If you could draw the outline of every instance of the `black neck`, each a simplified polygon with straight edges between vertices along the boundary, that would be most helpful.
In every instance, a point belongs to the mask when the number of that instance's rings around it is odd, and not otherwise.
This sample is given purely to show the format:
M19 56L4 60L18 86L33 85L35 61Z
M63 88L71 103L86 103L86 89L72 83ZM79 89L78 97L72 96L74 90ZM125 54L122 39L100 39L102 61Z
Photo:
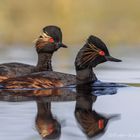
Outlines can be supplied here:
M38 56L38 61L37 65L35 69L35 71L39 72L40 71L52 71L52 66L51 62L52 56L54 54L50 53L39 53Z
M37 101L37 115L38 115L50 118L51 117L52 117L51 109L49 108L51 108L51 104L47 103L49 104L47 104L41 100L42 101ZM45 116L45 114L46 114L46 115Z
M88 69L78 70L76 72L76 76L77 84L80 84L89 83L97 80L97 78L92 69L93 68L86 68Z

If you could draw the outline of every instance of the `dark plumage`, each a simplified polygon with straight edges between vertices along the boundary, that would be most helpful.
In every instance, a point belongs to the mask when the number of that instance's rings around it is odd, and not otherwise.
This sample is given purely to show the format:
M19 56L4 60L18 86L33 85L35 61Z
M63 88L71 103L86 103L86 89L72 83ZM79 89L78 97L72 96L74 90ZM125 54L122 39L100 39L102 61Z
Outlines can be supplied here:
M51 61L53 53L59 49L61 47L66 47L64 48L68 47L62 43L62 33L60 28L56 26L47 26L43 28L43 32L39 37L36 42L35 46L38 54L38 61L37 66L33 66L17 63L10 63L1 65L0 70L2 76L0 77L1 81L5 82L3 80L9 78L9 85L7 88L45 88L59 86L64 86L56 79L46 79L42 77L37 77L34 75L28 75L26 80L23 78L27 77L22 75L29 74L34 72L47 71L52 71L52 66ZM53 137L57 137L57 129L61 130L59 129L60 125L57 121L57 120L53 118L50 107L51 103L45 103L41 100L42 101L37 102L37 106L38 110L36 120L36 125L37 129L43 138L46 137L50 138ZM40 92L39 90L33 90L35 91L30 91L29 90L28 95L27 94L27 91L22 91L22 94L27 95L28 97L33 96L31 95L40 96L45 96L43 91ZM58 90L48 90L45 94L50 95L54 94L55 95L62 93ZM17 97L19 98L21 92L17 90L9 97ZM16 81L14 78L10 78L8 77L15 77L17 76L21 76L22 77L17 77ZM4 95L4 92L0 93ZM34 92L33 93L33 94L30 93Z
M26 64L18 63L2 63L4 64L0 64L0 82L11 77L15 77L27 74L32 73L33 69L34 71L35 66L30 65Z
M59 137L61 133L61 126L56 119L54 119L52 115L51 110L49 110L47 109L46 111L46 107L49 108L51 107L49 105L51 104L46 104L49 106L45 106L47 105L43 102L40 103L42 104L38 104L38 107L36 119L35 121L36 127L38 131L43 139L55 139Z
M54 78L58 83L58 80L61 86L63 85L76 84L80 84L92 82L96 80L98 80L97 79L92 69L92 67L94 67L98 64L108 61L111 61L120 62L121 60L111 57L106 46L100 39L96 37L91 35L87 40L86 44L81 48L76 57L75 64L76 73L76 77L70 74L64 74L56 72L41 72L32 75L32 74L24 76L18 78L14 78L5 80L1 83L0 83L3 87L4 88L10 88L8 87L16 88L20 87L21 88L27 88L29 87L36 88L36 86L34 86L35 81L39 79L41 80L42 79L42 83L45 82L44 81L43 79L46 78L46 81L53 81ZM24 83L22 83L23 81L24 78ZM39 87L42 87L42 84ZM19 85L15 85L15 83L17 84ZM33 75L34 75L36 76L34 77ZM86 59L83 58L88 58ZM25 85L23 84L26 83ZM30 78L30 82L29 80Z
M0 85L4 88L2 89L21 88L34 88L38 89L43 88L50 88L61 87L73 84L82 85L84 88L82 91L86 100L85 99L83 100L87 101L88 97L86 95L90 92L90 88L85 89L85 85L85 84L93 82L97 79L92 69L94 67L98 64L108 61L112 61L119 62L121 61L112 57L111 57L105 44L98 38L94 36L90 36L87 40L86 44L83 47L78 53L75 62L76 76L74 75L48 71L40 72L15 78L10 78L0 83ZM103 131L105 128L108 120L99 114L94 111L92 111L92 108L93 98L90 98L90 102L84 102L85 104L83 105L83 101L76 104L75 115L78 121L81 125L83 127L84 131L89 137L97 134ZM59 123L55 120L54 120L51 114L50 103L38 102L37 103L38 109L38 113L36 119L36 125L38 130L42 137L47 138L55 135L52 134L59 134L55 136L57 136L60 134L59 131L60 130ZM23 90L23 96L35 96L40 97L48 96L59 95L63 93L58 91L59 90L53 89L55 90L45 90L38 92L34 91L24 94L25 93ZM18 91L10 90L8 94L12 93L11 95L15 95L13 93L16 93L18 97ZM47 61L47 66L49 66L50 70L52 70L51 63L51 61ZM41 47L37 47L38 54L43 52L39 49L43 49ZM49 116L49 121L44 117L45 116ZM49 124L51 124L51 129L48 129ZM36 66L40 69L40 64ZM79 91L77 87L77 89L77 94ZM21 96L22 92L21 90L20 94ZM61 99L64 96L60 96ZM45 51L45 49L42 50ZM73 96L73 94L70 95ZM96 98L93 99L96 100Z
M106 46L100 39L96 37L91 35L87 40L87 41L83 48L81 49L76 57L75 63L76 73L77 90L76 104L75 111L75 115L76 119L81 126L82 129L87 136L90 137L97 136L95 135L101 134L104 132L108 122L109 118L106 117L92 110L93 106L93 103L96 101L97 97L92 95L94 91L92 91L91 82L97 80L92 68L97 66L99 64L108 61L121 62L121 60L111 57L108 50Z
M75 111L75 117L77 121L80 125L83 131L88 137L92 137L103 132L106 127L108 120L105 116L99 114L92 110L93 106L93 104L97 99L98 98L90 93L93 93L92 88L90 83L86 84L83 84L77 85L77 89Z
M52 68L51 59L54 52L61 47L65 47L67 46L62 43L62 34L61 29L55 26L48 26L44 28L43 29L43 33L37 41L36 44L36 49L39 55L38 54L39 59L38 63L35 69L35 71L43 71L47 70L48 71L52 71ZM43 138L50 137L48 138L54 137L57 132L57 127L61 125L54 119L52 114L51 111L51 103L45 103L42 99L41 102L38 102L37 100L37 104L38 110L36 120L36 126L38 131ZM45 78L41 77L37 77L34 75L32 75L25 80L24 79L24 77L19 77L15 83L12 82L12 86L14 84L15 86L20 84L21 88L27 87L32 88L45 88L58 86L62 86L62 85L59 81L54 79L52 80L48 78L46 81ZM33 91L33 94L36 96L44 96L44 93L48 95L53 95L51 94L57 95L61 93L57 90L54 90L52 93L52 90L48 90L47 92ZM26 96L32 96L30 94ZM24 82L20 82L20 81L24 81ZM17 88L19 87L18 85Z
M66 47L62 42L62 33L59 27L55 26L47 26L43 28L43 32L39 37L36 42L35 46L38 54L38 62L36 67L31 65L20 63L5 63L0 65L0 81L2 81L8 78L13 77L21 76L27 74L29 74L36 71L52 70L51 61L52 56L55 51L61 47Z
M14 78L10 78L1 82L4 86L5 84L4 88L9 89L18 89L16 88L20 89L29 88L34 88L38 89L43 88L58 87L62 87L67 85L68 83L68 85L75 84L76 81L75 76L75 75L68 74L52 71L43 71L45 72L40 72L31 74L27 76L26 76L26 80L25 77L25 76L22 76Z
M104 132L108 122L108 118L107 118L104 116L94 111L82 110L82 109L80 110L76 110L75 112L75 116L78 122L81 126L84 132L88 137L92 137L98 135L98 134L102 134Z
M103 42L102 40L95 36L91 35L87 40L84 46L81 48L76 57L75 62L76 75L77 83L78 84L88 83L92 81L96 81L97 79L93 71L93 67L96 67L97 65L107 61L121 62L122 61L111 56L110 55L108 50L106 46Z
M81 70L94 67L99 64L107 61L121 62L121 60L111 57L108 50L106 46L103 42L102 40L95 36L91 35L87 40L86 44L82 47L78 54L77 54L75 62L75 67L77 71L80 70Z

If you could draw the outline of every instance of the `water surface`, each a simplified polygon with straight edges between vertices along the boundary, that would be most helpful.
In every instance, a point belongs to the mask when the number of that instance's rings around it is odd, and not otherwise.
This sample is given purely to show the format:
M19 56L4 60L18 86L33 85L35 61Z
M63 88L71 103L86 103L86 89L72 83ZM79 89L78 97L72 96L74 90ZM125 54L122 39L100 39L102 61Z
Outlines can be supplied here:
M115 140L122 139L133 140L140 139L140 113L139 109L140 103L140 87L128 87L118 89L118 93L113 95L99 96L93 106L94 109L99 112L107 115L116 114L120 114L121 117L117 120L111 121L108 125L107 130L104 135L96 139L105 140ZM30 102L4 102L0 101L0 125L1 123L0 132L0 139L5 140L42 140L38 133L35 127L35 119L37 110L36 107L36 103L32 101ZM103 81L114 82L136 83L140 83L140 67L139 62L140 58L139 56L140 48L136 47L127 47L119 46L121 47L111 48L111 53L123 60L123 63L114 63L108 62L98 66L95 70L98 78ZM75 101L71 102L61 102L52 104L52 111L54 115L60 123L62 128L61 129L62 133L60 139L63 140L84 140L88 139L83 132L79 128L74 116ZM15 47L7 48L0 48L0 62L3 63L11 61L12 62L21 62L31 64L36 64L37 58L36 52L33 47L25 48L20 45ZM55 54L53 61L54 70L59 71L71 73L75 74L74 67L73 65L76 54L80 47L74 47L76 48L63 49Z

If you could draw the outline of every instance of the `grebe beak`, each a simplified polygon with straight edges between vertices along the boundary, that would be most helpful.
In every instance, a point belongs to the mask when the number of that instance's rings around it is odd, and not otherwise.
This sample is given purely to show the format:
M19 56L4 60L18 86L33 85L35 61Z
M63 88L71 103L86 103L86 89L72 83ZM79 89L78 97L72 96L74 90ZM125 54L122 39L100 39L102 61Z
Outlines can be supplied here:
M66 45L60 42L58 43L57 44L57 45L60 49L60 47L67 48L68 48Z
M111 56L105 56L105 57L107 61L118 62L122 62L122 60L115 58Z

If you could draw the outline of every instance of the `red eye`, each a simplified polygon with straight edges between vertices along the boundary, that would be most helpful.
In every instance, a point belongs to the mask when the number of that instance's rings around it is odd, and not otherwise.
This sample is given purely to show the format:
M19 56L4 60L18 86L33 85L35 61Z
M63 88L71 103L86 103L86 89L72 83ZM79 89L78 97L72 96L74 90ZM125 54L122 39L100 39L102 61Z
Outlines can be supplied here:
M52 43L54 42L54 39L53 38L49 38L49 42Z
M105 55L104 51L99 51L99 55L104 56L105 56Z
M54 128L53 130L53 124L48 124L48 132L49 134L53 132Z
M104 120L100 119L98 122L98 127L99 129L103 129L104 127Z

